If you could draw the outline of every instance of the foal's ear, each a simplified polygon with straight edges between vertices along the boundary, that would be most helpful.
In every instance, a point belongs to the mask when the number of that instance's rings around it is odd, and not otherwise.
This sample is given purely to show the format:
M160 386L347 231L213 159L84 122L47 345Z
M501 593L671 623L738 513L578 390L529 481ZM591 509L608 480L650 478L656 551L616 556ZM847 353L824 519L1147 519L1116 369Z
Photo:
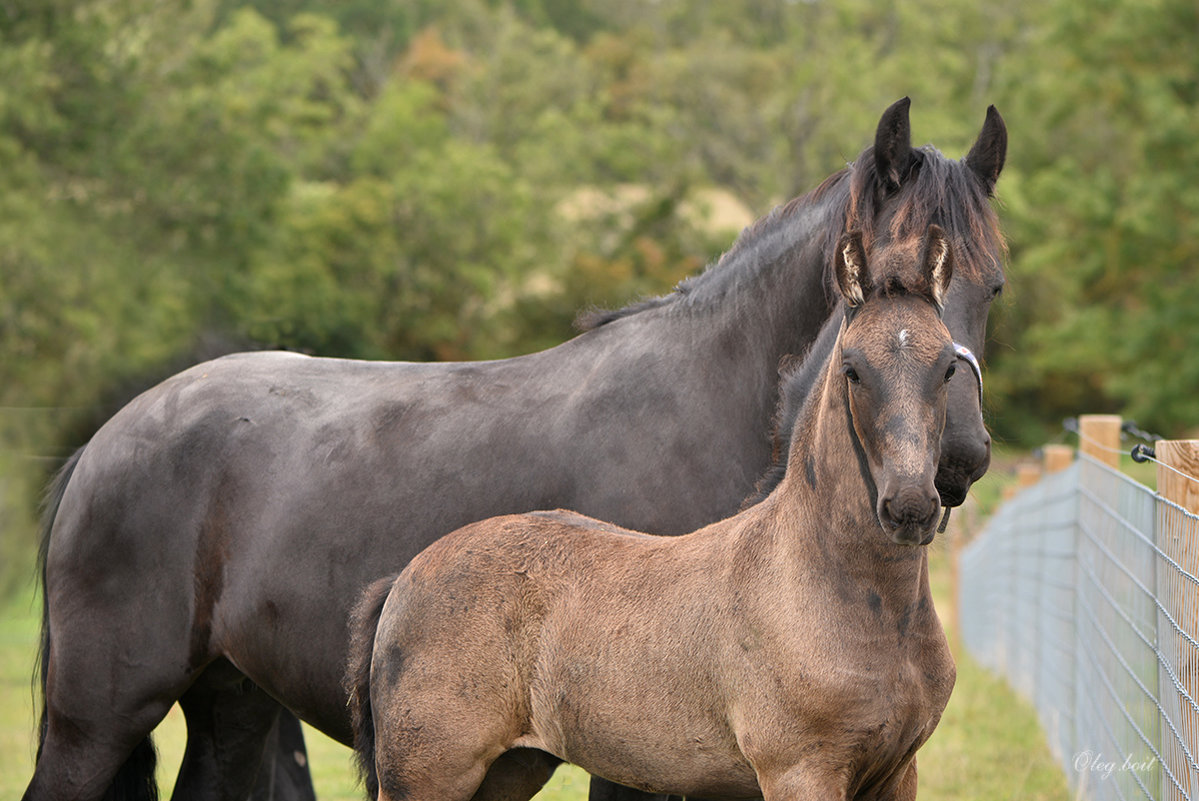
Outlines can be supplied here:
M876 133L874 152L877 173L883 192L888 194L896 191L907 176L913 157L909 116L910 98L904 97L890 106L882 115Z
M841 293L851 310L865 302L865 289L870 282L861 233L857 231L849 231L842 235L837 245L834 262L836 280Z
M931 299L939 310L943 309L953 273L953 253L947 236L940 226L933 224L927 229L923 250L922 267L925 280Z
M977 140L966 157L965 164L983 180L988 195L993 195L995 186L1005 161L1007 145L1007 133L1005 123L994 105L990 105L987 111L985 122Z

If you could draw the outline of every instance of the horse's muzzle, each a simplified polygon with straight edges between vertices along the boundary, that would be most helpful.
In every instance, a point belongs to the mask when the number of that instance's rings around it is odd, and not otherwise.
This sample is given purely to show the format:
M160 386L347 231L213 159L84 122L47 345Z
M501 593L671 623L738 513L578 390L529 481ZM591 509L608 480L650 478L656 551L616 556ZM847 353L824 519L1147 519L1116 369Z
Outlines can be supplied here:
M935 479L935 485L943 505L949 507L956 507L964 503L972 484L981 478L988 470L991 458L991 439L984 429L983 438L956 439L952 442L942 441L942 455Z

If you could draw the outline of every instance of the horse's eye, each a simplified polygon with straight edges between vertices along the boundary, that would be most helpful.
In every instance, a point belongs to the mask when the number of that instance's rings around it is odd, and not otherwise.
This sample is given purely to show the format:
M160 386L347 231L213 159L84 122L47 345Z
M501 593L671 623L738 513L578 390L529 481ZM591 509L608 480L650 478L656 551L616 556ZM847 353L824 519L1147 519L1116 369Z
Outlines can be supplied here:
M947 384L954 375L956 371L956 365L951 364L948 368L945 375L945 381Z
M850 382L854 384L860 383L860 377L856 370L852 367L847 365L843 367L843 373Z

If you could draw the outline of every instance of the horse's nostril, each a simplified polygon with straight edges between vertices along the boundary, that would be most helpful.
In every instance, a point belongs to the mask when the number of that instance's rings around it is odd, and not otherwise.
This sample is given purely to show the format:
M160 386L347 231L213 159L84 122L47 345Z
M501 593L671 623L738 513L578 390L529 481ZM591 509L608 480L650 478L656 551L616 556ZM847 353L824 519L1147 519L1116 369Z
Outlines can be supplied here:
M928 499L927 507L928 511L922 523L922 526L931 526L936 524L941 510L938 495Z

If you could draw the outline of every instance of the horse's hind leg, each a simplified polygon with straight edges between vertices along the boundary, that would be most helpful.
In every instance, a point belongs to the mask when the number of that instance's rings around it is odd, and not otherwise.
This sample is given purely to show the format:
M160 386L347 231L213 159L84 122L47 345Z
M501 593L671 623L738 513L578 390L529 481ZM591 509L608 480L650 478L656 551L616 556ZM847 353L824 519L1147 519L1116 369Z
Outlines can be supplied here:
M510 717L499 710L506 706L500 693L486 693L479 698L451 689L447 699L443 663L416 659L404 665L413 676L433 679L427 682L392 681L395 674L389 671L389 665L377 655L372 669L373 751L379 801L470 801L474 799L528 801L552 773L559 760L534 749L510 749L514 726Z
M147 733L145 737L130 744L110 739L89 744L76 731L64 736L54 732L53 722L36 763L33 776L23 795L23 801L49 801L57 799L83 800L107 798L120 798L129 801L152 801L158 797L155 779L156 753Z
M280 725L293 725L298 730L299 723L275 701L226 661L220 660L208 668L180 700L187 725L187 746L173 796L177 801L202 801L251 798L255 801L312 801L315 797L305 765L297 764L294 749L286 754L281 751Z
M262 766L250 801L315 801L315 791L308 765L307 752L301 723L296 716L284 708L279 713L275 727L269 735Z
M33 776L23 797L27 801L49 801L55 799L93 800L108 797L127 799L157 799L155 779L156 755L149 735L169 710L173 698L167 693L146 697L136 697L124 686L112 686L97 680L81 684L77 681L55 682L52 661L47 704L45 738L41 744ZM70 675L65 667L61 672Z

